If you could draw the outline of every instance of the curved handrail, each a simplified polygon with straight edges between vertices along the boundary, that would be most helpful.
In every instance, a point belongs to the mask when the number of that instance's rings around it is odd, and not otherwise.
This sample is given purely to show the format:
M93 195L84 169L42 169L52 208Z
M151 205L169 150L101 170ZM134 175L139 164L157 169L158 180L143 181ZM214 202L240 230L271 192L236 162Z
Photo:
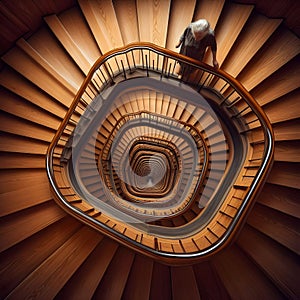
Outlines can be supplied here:
M263 154L263 160L246 195L246 196L234 218L223 235L218 240L209 247L195 253L164 253L159 251L156 238L154 238L154 245L153 249L116 232L109 228L102 226L101 230L108 233L119 240L120 236L123 240L121 242L139 251L145 252L156 257L175 259L179 258L194 259L212 254L213 252L222 248L228 243L229 239L237 229L236 225L240 224L246 213L245 208L251 207L251 201L260 190L261 184L265 180L272 163L274 152L274 137L271 125L267 117L262 109L254 99L241 84L234 78L223 70L214 68L206 64L164 48L155 45L150 43L133 43L126 46L109 51L98 59L92 67L77 93L66 115L54 137L47 151L46 158L46 164L47 174L53 191L58 199L58 203L64 208L67 207L68 213L73 211L73 215L95 227L95 225L92 217L88 216L77 210L75 212L73 206L66 201L55 180L53 163L54 151L71 117L74 113L80 101L82 96L90 83L93 76L100 66L104 65L108 76L113 81L114 78L110 66L106 66L110 59L116 55L125 54L133 50L150 51L160 54L167 59L171 59L182 62L214 76L219 79L221 79L240 96L247 105L251 108L251 112L257 117L262 127L264 134L264 140L265 144ZM170 75L166 68L167 64L162 66L161 71L165 74ZM146 68L148 73L148 66L146 62ZM232 107L235 100L230 103Z

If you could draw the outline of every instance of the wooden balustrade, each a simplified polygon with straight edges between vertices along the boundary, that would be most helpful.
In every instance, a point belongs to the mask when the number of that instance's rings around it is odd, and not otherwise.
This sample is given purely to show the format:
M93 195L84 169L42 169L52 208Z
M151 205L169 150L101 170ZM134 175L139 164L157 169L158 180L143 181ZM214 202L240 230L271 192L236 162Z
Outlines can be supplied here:
M98 230L139 251L153 257L172 262L197 260L207 256L227 245L242 223L272 164L273 152L273 133L269 122L261 108L240 83L225 72L150 43L135 43L106 53L95 62L74 99L47 152L47 172L57 202L69 213ZM197 206L193 205L186 215L174 218L173 225L184 224L184 228L199 228L191 234L176 236L176 226L172 230L172 235L168 236L168 229L162 224L172 222L172 218L162 219L154 229L148 224L140 224L142 229L134 225L134 218L126 223L102 210L95 207L79 196L75 187L68 182L70 174L65 162L54 162L54 153L59 153L68 146L69 137L79 140L84 136L76 126L89 126L93 118L86 118L85 125L82 118L87 112L87 108L92 106L95 95L99 93L101 98L95 111L106 103L105 92L113 89L115 84L134 78L147 78L151 76L157 80L172 79L191 87L206 96L213 97L210 91L217 94L216 104L230 122L232 126L238 128L245 150L243 164L238 170L234 170L236 176L232 175L232 184L228 184L218 205L210 210L211 217L209 222L195 227L201 220L202 216L198 209L202 201L209 201L211 194L218 189L218 181L224 180L233 170L225 167L225 174L220 179L218 168L222 169L221 154L226 153L226 164L235 160L234 154L230 150L235 141L225 141L220 134L220 129L209 115L196 109L190 114L178 104L169 102L165 95L144 90L136 97L132 94L128 104L118 107L101 128L106 129L93 136L85 150L86 156L81 157L81 164L85 159L91 164L97 163L101 152L109 142L109 135L116 126L122 115L129 116L129 105L134 105L136 110L140 110L145 98L152 99L144 107L146 111L154 112L180 120L193 125L191 135L203 136L212 164L207 166L208 176L202 185L207 188L207 192ZM95 188L97 182L87 167L84 180L92 186L95 194L103 203L107 203L108 190L104 188ZM199 70L191 79L189 75L179 80L174 73L175 66L178 60ZM155 217L166 216L163 211L154 212ZM95 140L99 147L96 156L93 150ZM137 210L131 203L127 202L128 209ZM86 13L93 8L86 7ZM210 175L217 180L210 180ZM93 81L95 75L98 79ZM101 155L107 155L105 151Z

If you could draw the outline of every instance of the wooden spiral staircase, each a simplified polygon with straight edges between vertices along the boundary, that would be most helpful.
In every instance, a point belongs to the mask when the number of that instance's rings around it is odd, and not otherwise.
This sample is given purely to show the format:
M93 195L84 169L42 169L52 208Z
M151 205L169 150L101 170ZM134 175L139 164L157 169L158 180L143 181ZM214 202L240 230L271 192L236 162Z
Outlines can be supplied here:
M300 269L299 257L300 177L299 173L300 121L299 88L300 62L299 58L300 42L295 32L286 27L282 19L269 18L258 12L254 6L221 0L187 1L168 0L164 1L125 0L109 1L68 1L58 4L54 1L37 1L2 1L0 5L3 48L0 76L1 88L1 158L1 186L0 299L9 299L205 299L300 299L299 277ZM45 168L45 157L47 149L85 77L93 64L103 53L132 42L146 41L173 50L178 37L189 22L203 17L207 18L215 29L218 45L218 59L221 67L241 82L264 110L272 124L275 136L275 160L269 176L243 228L232 245L206 261L182 266L169 265L147 257L124 246L66 214L53 200Z

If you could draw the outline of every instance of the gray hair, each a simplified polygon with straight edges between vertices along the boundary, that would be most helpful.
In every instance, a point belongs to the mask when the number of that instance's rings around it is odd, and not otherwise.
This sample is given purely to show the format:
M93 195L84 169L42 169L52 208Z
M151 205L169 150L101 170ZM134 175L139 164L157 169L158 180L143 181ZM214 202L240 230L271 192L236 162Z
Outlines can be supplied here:
M209 22L205 19L200 19L196 21L191 23L190 26L191 29L193 34L198 32L202 32L204 33L209 31L210 27L210 26Z

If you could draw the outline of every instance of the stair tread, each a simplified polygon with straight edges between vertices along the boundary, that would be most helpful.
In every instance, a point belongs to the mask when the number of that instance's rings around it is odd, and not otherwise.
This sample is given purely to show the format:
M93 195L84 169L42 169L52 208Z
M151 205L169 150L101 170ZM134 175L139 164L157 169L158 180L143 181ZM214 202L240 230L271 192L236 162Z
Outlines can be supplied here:
M187 266L189 267L171 267L172 287L172 292L173 298L174 300L185 299L200 299L200 296L196 280L193 269L191 266Z
M2 236L6 236L6 239L1 242L0 250L3 251L26 239L36 233L65 216L65 213L57 206L51 202L47 202L17 213L19 219L15 220L13 215L9 215L2 219L1 229L0 231ZM14 229L18 228L18 230ZM7 234L9 231L9 235Z
M97 288L94 295L95 298L100 298L104 300L117 299L121 299L127 280L134 258L134 252L128 249L121 247L119 247L114 256L113 259L105 273L103 278ZM113 285L113 289L111 288Z
M249 226L244 227L240 236L237 242L240 247L263 269L271 279L275 285L279 287L285 295L292 299L297 297L300 293L300 289L297 278L298 277L293 275L300 273L300 268L298 260L298 256L289 251L288 249L277 243Z
M118 247L119 244L108 238L104 238L104 239L100 241L91 254L87 258L74 274L71 278L55 297L55 299L64 299L72 297L79 299L92 299L93 294L95 291L110 264L113 257Z
M300 246L298 242L298 236L297 229L300 226L299 219L282 213L278 211L272 209L259 204L256 204L251 212L247 221L248 224L272 238L286 247L299 255L300 251Z
M112 2L108 1L102 2L88 1L84 1L80 0L79 3L81 9L86 19L98 45L101 50L102 54L107 52L112 49L117 48L123 46L123 42L121 34L116 17Z
M160 1L144 0L142 1L137 1L136 3L139 33L140 41L145 42L150 42L160 46L165 47L168 28L169 13L171 2L170 0L164 1Z
M65 89L61 83L57 79L46 72L42 67L34 63L20 48L14 47L1 58L14 69L32 82L51 96L68 106L70 105L75 94Z
M13 289L54 252L60 247L78 230L81 225L78 221L73 218L66 216L66 217L48 226L44 229L20 243L10 248L6 251L1 253L0 257L1 283L1 297L6 297ZM65 228L62 232L61 228ZM35 251L35 249L39 249L39 251Z
M247 90L251 90L285 64L299 54L300 44L300 40L294 35L292 33L281 28L279 28L272 37L268 41L264 46L255 59L253 63L249 64L249 66L243 70L237 78L246 88ZM277 53L275 57L273 53ZM282 45L286 45L283 48ZM256 71L259 69L259 73Z
M225 286L231 298L237 298L244 299L246 294L250 299L267 299L271 297L273 299L282 299L283 296L276 287L259 269L237 246L232 246L232 247L219 255L213 258L213 265L219 277Z
M34 295L37 290L39 291L39 296L43 298L51 298L55 296L57 292L69 279L72 274L82 263L86 259L102 237L102 236L91 229L85 226L74 234L70 239L58 249L50 256L36 269L27 277L10 293L9 297L22 298L26 290L26 295ZM67 272L62 272L61 268L69 270Z
M168 24L168 33L167 37L166 48L177 52L179 51L175 47L185 29L189 24L192 20L196 4L196 0L191 0L186 2L178 1L173 1L172 4L171 13L169 17Z
M300 218L300 211L299 202L296 200L300 198L300 192L298 189L294 189L277 185L266 183L263 188L262 191L257 200L257 202L274 209L297 218Z
M135 300L149 299L151 284L153 265L153 260L140 255L136 255L135 259L131 268L122 297L122 299Z
M220 66L222 64L239 35L244 26L248 19L253 9L253 6L249 5L246 6L244 5L233 3L224 4L224 8L220 19L221 25L216 28L216 37L218 48L218 61ZM227 32L230 32L230 36L228 36Z

